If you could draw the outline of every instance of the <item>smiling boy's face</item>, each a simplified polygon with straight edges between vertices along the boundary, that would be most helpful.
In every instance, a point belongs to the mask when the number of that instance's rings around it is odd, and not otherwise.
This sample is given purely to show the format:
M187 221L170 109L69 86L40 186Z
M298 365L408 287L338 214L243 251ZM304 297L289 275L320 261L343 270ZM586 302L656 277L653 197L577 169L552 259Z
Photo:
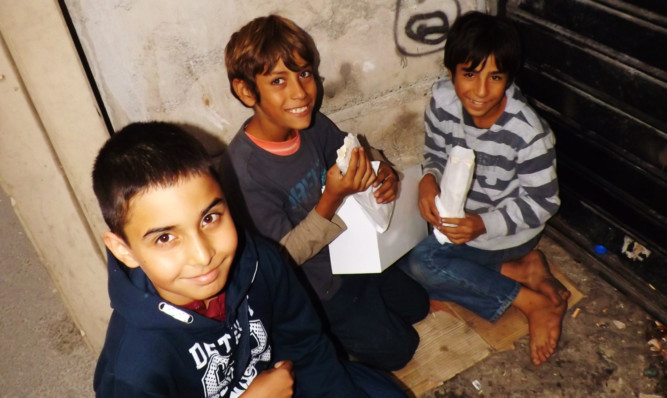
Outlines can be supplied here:
M290 70L280 58L274 68L266 74L258 74L255 82L259 93L260 101L256 100L246 88L243 82L236 80L233 87L242 101L254 110L254 115L251 121L246 127L247 132L260 139L280 142L292 137L295 130L302 130L309 127L317 96L317 86L312 67L297 54L294 54L295 60L299 68L295 71Z
M463 64L458 64L453 77L454 89L463 106L471 116L476 126L480 128L490 128L504 112L506 101L505 92L509 75L499 71L493 54L491 54L473 70L470 62Z
M104 242L117 258L130 268L141 267L161 297L176 305L184 305L196 300L206 300L217 295L225 285L237 246L237 233L218 182L208 174L182 177L176 184L166 187L152 187L130 199L125 231L127 242L109 231L104 236Z

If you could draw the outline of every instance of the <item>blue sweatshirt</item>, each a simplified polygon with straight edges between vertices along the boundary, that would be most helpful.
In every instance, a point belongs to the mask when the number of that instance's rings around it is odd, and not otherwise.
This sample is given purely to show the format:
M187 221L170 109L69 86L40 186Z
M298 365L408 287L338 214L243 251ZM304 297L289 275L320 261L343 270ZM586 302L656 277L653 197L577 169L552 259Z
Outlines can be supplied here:
M240 220L243 225L249 225L260 234L277 242L304 221L317 205L321 197L327 171L336 161L336 151L343 144L345 136L332 121L320 112L314 112L311 127L300 132L300 148L293 154L286 156L272 154L253 143L244 132L244 126L239 130L223 155L221 173L227 196L236 213L246 217ZM300 270L304 273L317 296L322 300L328 300L337 292L342 283L341 276L332 274L328 245L324 245L322 249L302 264ZM311 230L314 242L319 242L327 237L332 239L336 236L328 235L327 226Z
M99 358L94 379L96 397L236 397L242 394L257 375L280 360L293 360L295 376L295 397L367 397L355 387L335 355L332 345L322 333L319 319L299 282L271 244L263 240L240 234L236 258L226 288L226 320L222 322L207 318L192 311L171 304L159 296L141 268L130 269L109 253L108 263L110 300L113 309L104 346Z

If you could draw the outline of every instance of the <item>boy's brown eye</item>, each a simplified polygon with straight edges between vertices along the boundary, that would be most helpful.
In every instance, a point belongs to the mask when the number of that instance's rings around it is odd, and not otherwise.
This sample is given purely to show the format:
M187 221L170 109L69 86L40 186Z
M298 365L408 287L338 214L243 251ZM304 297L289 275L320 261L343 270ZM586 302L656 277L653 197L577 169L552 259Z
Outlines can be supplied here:
M216 213L212 213L207 215L202 219L202 223L205 225L210 224L216 221L220 216L220 214Z

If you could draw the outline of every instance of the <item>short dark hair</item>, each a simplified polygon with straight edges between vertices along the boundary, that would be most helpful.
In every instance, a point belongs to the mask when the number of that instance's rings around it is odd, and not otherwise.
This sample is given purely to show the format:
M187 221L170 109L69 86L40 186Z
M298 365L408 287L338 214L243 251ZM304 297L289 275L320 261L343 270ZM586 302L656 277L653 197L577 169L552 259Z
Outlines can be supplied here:
M93 188L106 223L110 230L125 240L124 227L127 221L129 202L136 195L152 187L170 187L184 177L208 174L218 180L212 158L206 151L202 143L175 124L160 122L142 122L130 124L111 136L100 150L94 164L92 175Z
M521 45L518 33L514 25L505 17L495 16L476 11L471 11L457 18L452 25L447 35L444 56L444 63L447 69L454 75L458 64L464 64L470 62L470 70L475 70L480 64L484 65L488 56L493 55L500 72L509 74L507 85L512 84L521 64Z
M291 20L277 15L270 15L252 20L232 35L225 48L225 63L232 94L239 99L233 88L233 79L239 79L243 81L259 103L260 99L255 80L256 75L269 73L275 66L278 61L282 60L287 68L293 71L298 71L301 66L296 63L295 52L313 68L313 74L318 79L319 54L311 36Z

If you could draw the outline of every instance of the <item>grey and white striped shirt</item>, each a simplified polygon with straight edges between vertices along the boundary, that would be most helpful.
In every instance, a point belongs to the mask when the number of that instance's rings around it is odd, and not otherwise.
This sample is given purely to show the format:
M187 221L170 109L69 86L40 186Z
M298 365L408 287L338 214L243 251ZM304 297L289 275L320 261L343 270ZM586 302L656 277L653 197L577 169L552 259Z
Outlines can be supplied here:
M425 112L425 128L426 132L423 168L423 174L432 173L440 182L450 151L457 145L472 149L475 153L475 169L472 185L465 204L465 211L480 215L484 222L487 232L467 244L473 247L489 250L499 250L517 246L526 242L542 231L547 220L555 214L560 205L556 172L555 138L550 128L527 103L519 89L513 84L506 89L507 100L504 112L491 128L476 128L468 114L464 112L451 81L447 78L436 82L433 86L431 101Z

